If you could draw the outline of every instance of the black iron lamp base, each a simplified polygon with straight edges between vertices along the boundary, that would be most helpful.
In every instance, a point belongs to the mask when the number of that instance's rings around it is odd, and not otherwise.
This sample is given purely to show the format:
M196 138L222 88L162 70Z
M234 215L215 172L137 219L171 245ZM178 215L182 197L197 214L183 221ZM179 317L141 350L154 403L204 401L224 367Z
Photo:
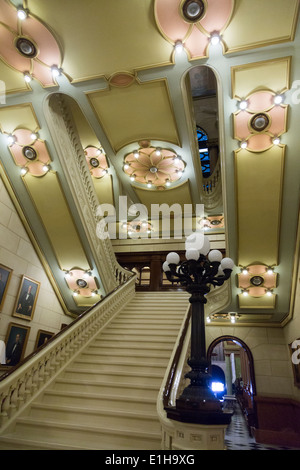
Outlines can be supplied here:
M232 413L227 411L223 411L220 400L217 399L213 393L207 386L199 385L190 385L185 388L181 396L176 401L176 407L166 407L167 417L174 420L189 423L210 425L225 424L230 424Z

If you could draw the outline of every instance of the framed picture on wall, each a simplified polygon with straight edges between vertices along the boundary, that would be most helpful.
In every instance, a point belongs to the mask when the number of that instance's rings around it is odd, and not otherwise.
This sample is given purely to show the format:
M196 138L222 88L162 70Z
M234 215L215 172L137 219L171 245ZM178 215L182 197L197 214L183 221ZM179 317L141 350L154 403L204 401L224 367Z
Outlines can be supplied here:
M9 323L5 341L6 347L6 366L15 366L23 359L30 331L30 327L25 326L14 323Z
M37 336L35 344L35 350L37 349L48 341L54 334L55 333L43 330L38 330Z
M13 270L1 264L0 265L0 311L2 311L8 287L11 277Z
M23 276L21 282L16 302L14 309L13 316L21 318L27 320L32 320L37 300L40 287L40 282L36 281L25 276Z

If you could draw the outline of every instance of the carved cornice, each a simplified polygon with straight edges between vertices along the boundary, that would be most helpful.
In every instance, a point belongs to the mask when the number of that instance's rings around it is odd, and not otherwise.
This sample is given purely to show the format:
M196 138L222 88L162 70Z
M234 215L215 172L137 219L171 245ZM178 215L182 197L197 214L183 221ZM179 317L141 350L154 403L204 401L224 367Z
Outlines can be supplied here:
M110 239L99 239L96 232L97 226L97 208L99 204L91 178L84 153L74 121L70 110L63 95L61 94L55 94L50 97L46 114L50 130L57 149L59 159L74 200L77 210L86 233L103 286L106 292L112 290L118 283L116 273L120 273L123 269L117 262Z

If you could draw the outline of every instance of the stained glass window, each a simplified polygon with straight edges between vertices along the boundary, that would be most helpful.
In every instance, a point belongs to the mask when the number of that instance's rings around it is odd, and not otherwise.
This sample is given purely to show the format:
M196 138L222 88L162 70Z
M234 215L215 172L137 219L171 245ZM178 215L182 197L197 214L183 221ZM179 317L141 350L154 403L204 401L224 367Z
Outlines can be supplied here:
M207 147L208 141L208 137L205 131L201 128L197 126L197 136L199 151L203 177L205 178L209 177L211 173L210 158L208 146Z

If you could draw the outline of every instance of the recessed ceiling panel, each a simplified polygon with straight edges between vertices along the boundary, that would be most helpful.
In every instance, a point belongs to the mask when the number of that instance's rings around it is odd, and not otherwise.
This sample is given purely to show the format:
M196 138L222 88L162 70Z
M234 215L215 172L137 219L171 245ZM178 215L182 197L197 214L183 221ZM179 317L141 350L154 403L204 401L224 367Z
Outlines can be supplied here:
M292 40L294 34L296 23L298 4L298 0L289 0L288 3L281 0L240 0L236 5L234 13L230 23L224 33L223 38L227 46L227 51L230 52L241 50L250 49Z
M72 80L79 80L91 78L102 75L110 75L119 70L125 70L132 71L138 68L147 68L169 62L172 50L172 46L164 40L157 29L154 20L152 8L152 0L124 0L116 2L105 0L50 0L28 0L28 8L44 22L52 26L54 35L59 41L63 49L63 68Z
M177 130L166 82L165 80L158 80L145 83L134 82L131 86L125 87L112 87L108 90L96 92L88 94L89 99L98 117L100 122L106 133L114 150L117 151L121 148L129 143L141 140L147 138L153 140L167 141L179 145Z
M278 264L279 236L281 209L282 187L284 163L284 147L280 146L275 146L270 149L261 153L250 152L242 149L235 153L237 199L238 235L238 264L244 266L251 264L255 260L270 266Z
M29 173L23 178L28 191L36 207L38 213L46 229L61 269L68 270L75 266L79 267L86 270L90 268L84 251L74 222L66 201L57 174L50 172L41 178L32 177Z
M246 98L251 93L259 89L271 90L276 93L284 92L289 88L290 72L290 65L291 57L285 57L278 59L259 62L238 66L232 68L232 94L233 98L240 99Z
M188 204L192 205L192 198L191 196L189 183L188 181L184 183L173 189L169 189L160 191L149 191L138 188L134 188L142 204L144 204L147 208L150 216L151 210L151 204L156 204L160 205L165 204L170 207L174 204L179 204L183 214L184 208L184 204Z

